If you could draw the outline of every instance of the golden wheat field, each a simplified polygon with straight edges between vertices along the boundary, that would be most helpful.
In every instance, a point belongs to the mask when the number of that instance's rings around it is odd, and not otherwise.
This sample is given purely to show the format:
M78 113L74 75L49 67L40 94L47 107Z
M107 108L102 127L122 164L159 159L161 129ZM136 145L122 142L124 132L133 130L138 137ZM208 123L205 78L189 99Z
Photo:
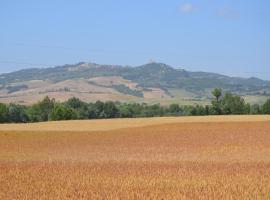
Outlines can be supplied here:
M212 116L210 117L180 117L137 119L96 120L88 121L52 122L34 124L0 125L0 200L27 199L143 199L250 199L270 200L270 116Z

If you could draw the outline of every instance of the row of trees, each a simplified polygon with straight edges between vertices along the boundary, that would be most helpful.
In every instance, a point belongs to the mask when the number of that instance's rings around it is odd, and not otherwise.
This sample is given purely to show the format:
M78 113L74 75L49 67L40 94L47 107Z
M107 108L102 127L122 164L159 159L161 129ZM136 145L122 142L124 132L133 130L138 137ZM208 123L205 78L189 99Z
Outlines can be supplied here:
M26 106L15 104L10 104L8 105L0 103L0 123L36 122L64 120L81 119L92 119L115 118L149 117L160 116L167 116L210 115L250 114L270 114L270 98L263 106L255 105L251 105L245 102L243 98L237 95L230 93L222 94L222 89L216 89L212 91L213 99L210 105L203 106L199 105L191 106L181 106L177 104L172 104L169 106L162 106L158 104L150 105L143 103L142 104L136 103L124 103L108 101L109 102L104 102L98 101L94 103L86 103L74 97L63 103L57 102L53 99L46 97L41 101L31 106Z

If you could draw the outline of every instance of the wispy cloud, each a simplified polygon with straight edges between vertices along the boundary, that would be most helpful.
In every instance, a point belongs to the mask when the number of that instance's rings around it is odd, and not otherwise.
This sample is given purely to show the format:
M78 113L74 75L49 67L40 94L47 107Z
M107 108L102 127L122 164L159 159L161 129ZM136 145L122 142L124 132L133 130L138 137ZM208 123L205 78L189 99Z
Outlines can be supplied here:
M232 8L233 7L227 6L225 6L221 8L217 11L217 15L221 17L223 17L229 19L238 19L240 17L240 13Z
M181 13L188 14L188 13L192 13L198 10L198 8L194 5L190 3L185 3L181 5L180 8Z

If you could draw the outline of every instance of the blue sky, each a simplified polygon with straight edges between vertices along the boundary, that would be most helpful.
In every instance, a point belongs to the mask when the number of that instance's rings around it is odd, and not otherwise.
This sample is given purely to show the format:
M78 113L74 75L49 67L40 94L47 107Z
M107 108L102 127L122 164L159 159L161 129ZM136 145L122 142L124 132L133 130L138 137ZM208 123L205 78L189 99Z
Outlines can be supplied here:
M34 0L0 0L0 73L8 72L24 68L43 67L76 63L82 61L89 61L104 64L116 64L137 66L146 63L150 60L166 63L175 67L195 71L207 71L245 77L254 76L270 80L270 0L264 0L257 1L251 0L192 0L188 1L176 0L138 0L134 1L120 0L48 0L44 1Z

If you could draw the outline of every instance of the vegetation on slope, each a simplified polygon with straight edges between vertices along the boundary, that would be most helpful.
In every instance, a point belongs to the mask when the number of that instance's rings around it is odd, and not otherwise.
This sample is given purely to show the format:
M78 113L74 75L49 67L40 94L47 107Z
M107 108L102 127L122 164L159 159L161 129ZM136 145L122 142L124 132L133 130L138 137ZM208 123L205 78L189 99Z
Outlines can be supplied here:
M255 78L240 78L221 75L213 73L199 72L192 72L180 69L176 69L161 63L151 63L137 67L129 67L106 65L100 65L93 63L80 63L73 65L66 65L53 68L35 69L31 69L0 75L0 85L8 85L13 83L34 80L48 80L54 82L58 82L78 78L83 78L88 79L93 77L108 76L120 76L128 80L135 82L142 87L155 87L168 89L173 88L178 88L187 90L196 94L204 96L207 94L206 91L211 90L217 87L223 88L224 90L236 93L251 94L261 94L270 93L269 86L270 88L270 81L265 81Z
M113 85L112 88L113 88L117 91L121 93L133 96L142 97L144 96L142 91L130 89L130 88L122 84L120 85Z
M142 104L136 103L124 103L108 101L109 102L104 102L98 101L94 103L86 103L74 97L65 102L61 103L47 97L43 100L31 106L25 106L14 104L4 105L6 104L0 104L0 123L11 122L15 123L22 122L34 122L62 120L83 119L93 119L116 118L150 117L159 116L176 116L191 115L195 116L202 115L219 115L242 114L270 114L270 98L263 106L246 104L245 100L239 96L228 92L223 94L221 89L212 90L213 98L211 105L201 106L202 105L188 106L181 106L178 104L172 104L169 106L162 106L159 104L150 105L143 103Z

